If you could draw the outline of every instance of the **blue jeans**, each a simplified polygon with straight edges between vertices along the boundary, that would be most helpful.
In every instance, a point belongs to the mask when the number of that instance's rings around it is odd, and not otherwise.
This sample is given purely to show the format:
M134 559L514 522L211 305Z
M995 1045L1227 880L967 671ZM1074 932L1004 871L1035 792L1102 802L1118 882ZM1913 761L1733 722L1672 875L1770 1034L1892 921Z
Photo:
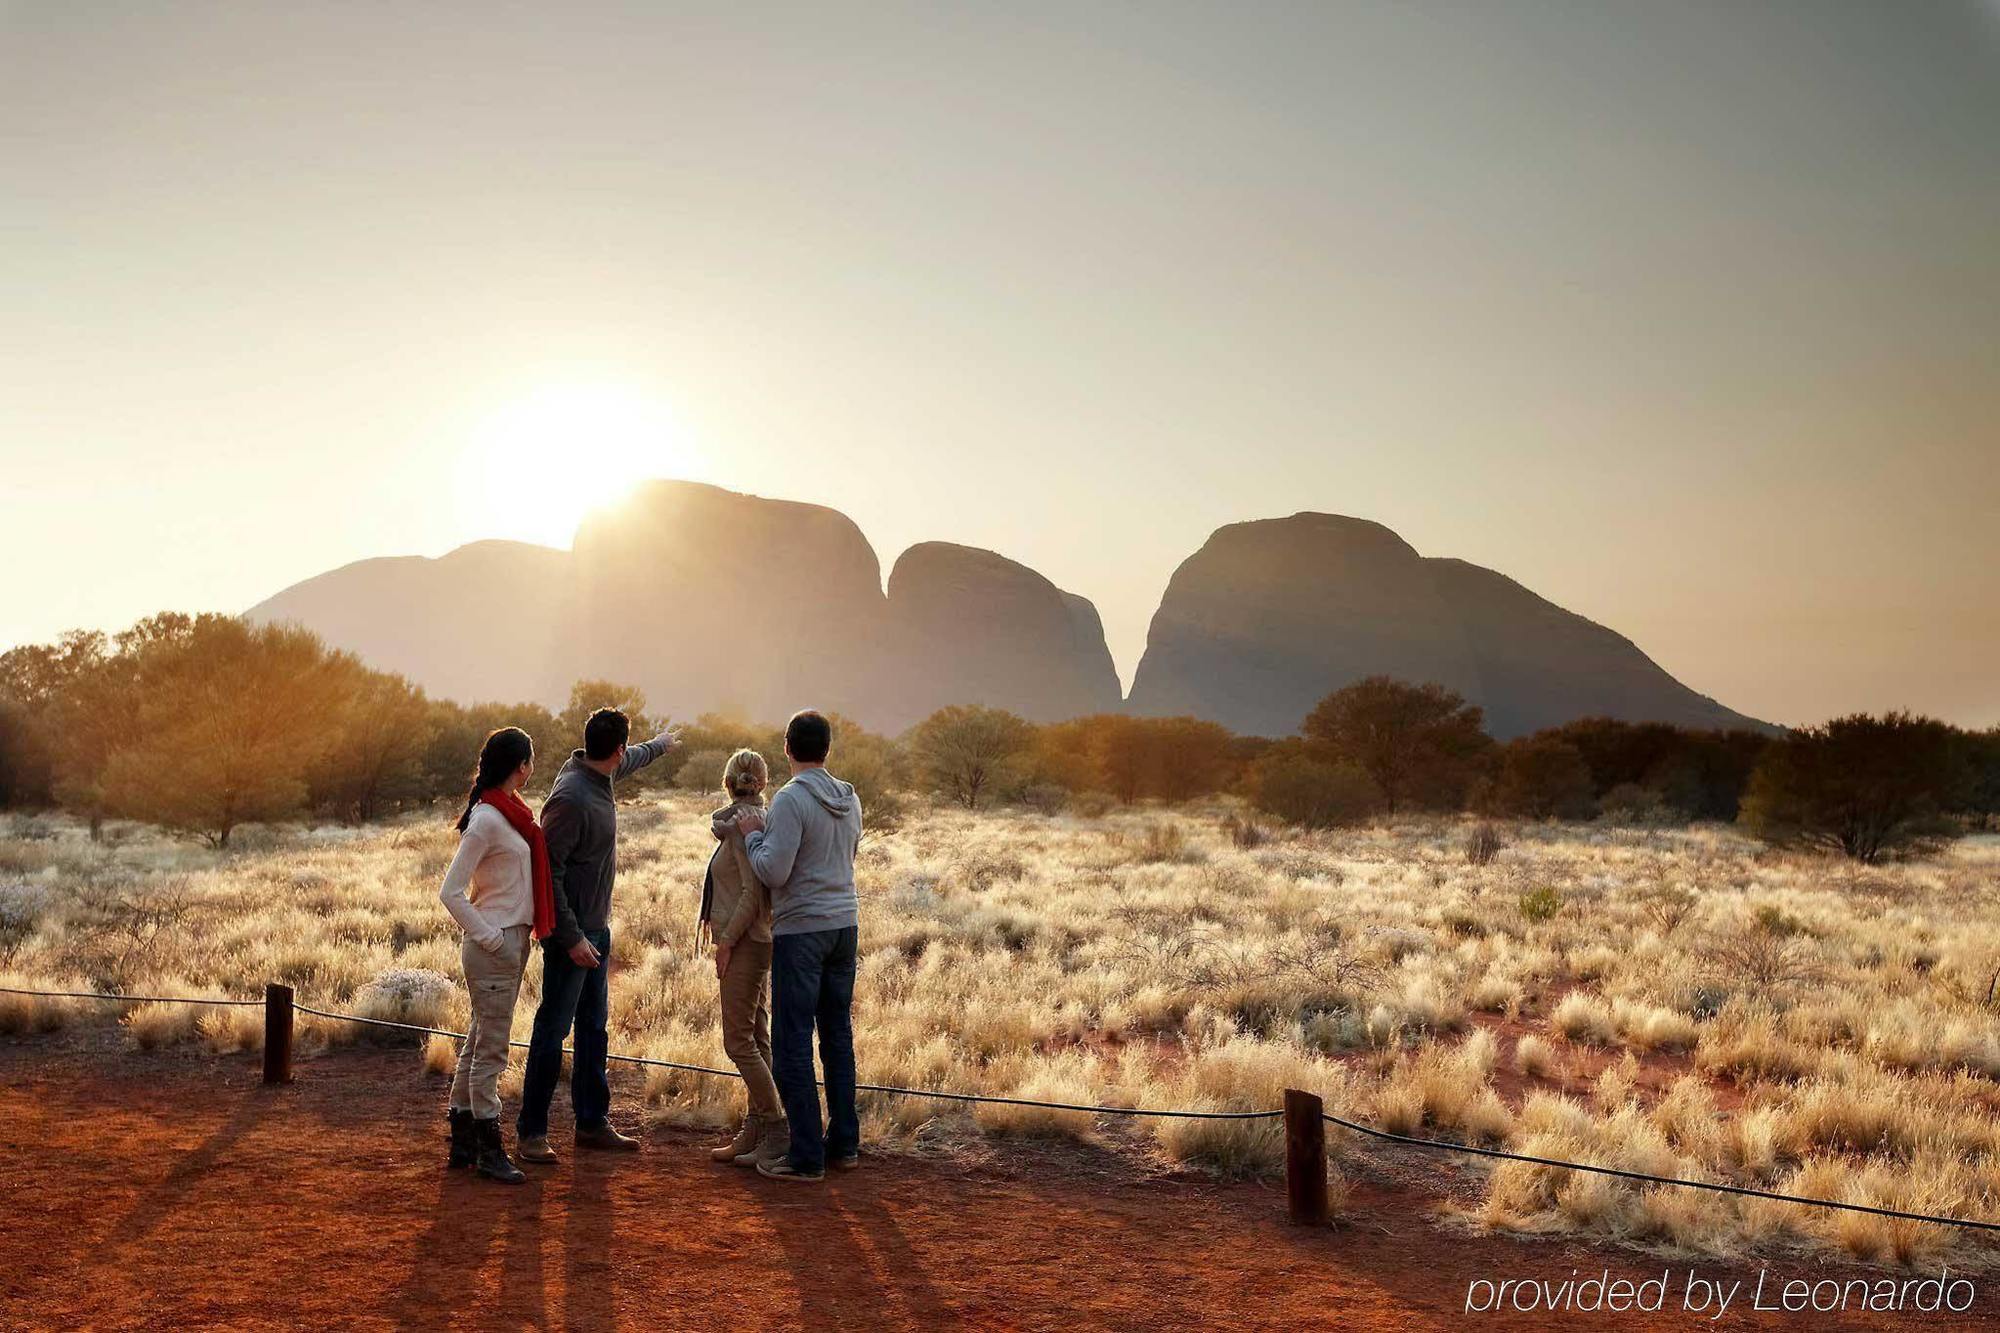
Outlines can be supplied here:
M530 1039L517 1132L519 1138L546 1136L551 1102L560 1076L564 1041L574 1028L571 1092L575 1123L579 1129L607 1124L610 1100L607 1072L608 973L611 939L609 928L584 933L601 958L598 968L584 968L571 961L567 950L546 939L542 944L543 967L541 996Z
M789 1160L797 1170L822 1171L827 1156L848 1157L858 1151L859 1137L851 1015L857 963L858 929L850 928L775 936L773 943L773 1071L789 1122L790 1138ZM827 1093L827 1124L823 1134L820 1102L813 1069L812 1036L816 1026Z

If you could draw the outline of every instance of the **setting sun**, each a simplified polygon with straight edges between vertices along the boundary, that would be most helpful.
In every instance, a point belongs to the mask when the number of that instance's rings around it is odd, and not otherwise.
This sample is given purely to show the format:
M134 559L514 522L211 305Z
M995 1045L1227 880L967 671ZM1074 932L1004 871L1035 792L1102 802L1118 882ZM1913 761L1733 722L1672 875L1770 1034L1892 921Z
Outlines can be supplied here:
M466 500L479 511L465 517L483 533L566 548L579 522L590 511L617 503L641 480L688 476L695 457L683 429L668 403L656 396L619 384L566 383L544 386L496 409L473 428L464 455L484 484L467 490Z

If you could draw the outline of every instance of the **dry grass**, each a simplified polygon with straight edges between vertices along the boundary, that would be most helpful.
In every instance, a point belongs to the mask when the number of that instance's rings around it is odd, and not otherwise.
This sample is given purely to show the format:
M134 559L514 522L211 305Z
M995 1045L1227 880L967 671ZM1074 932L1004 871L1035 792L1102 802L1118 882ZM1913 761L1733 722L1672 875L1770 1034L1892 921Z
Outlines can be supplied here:
M2000 1015L1988 1003L2000 962L2000 844L1975 840L1942 860L1874 869L1863 882L1824 862L1773 854L1725 832L1534 825L1507 829L1495 856L1467 859L1468 825L1446 819L1308 835L1257 828L1222 806L1095 815L932 810L865 844L858 1053L863 1081L1113 1106L1265 1111L1293 1085L1321 1092L1334 1110L1397 1130L1650 1171L2000 1220ZM380 830L251 835L228 857L120 826L102 847L62 821L39 821L33 838L0 839L0 983L248 997L278 979L324 1007L457 1029L466 1019L454 931L434 896L454 838L441 819ZM1718 1254L1830 1251L1873 1262L1977 1267L1992 1251L1974 1236L1514 1164L1498 1164L1471 1218L1499 1229L1593 1233L1669 1251ZM612 1000L614 1050L719 1065L711 965L690 948L706 840L701 793L675 793L624 809ZM1282 1158L1275 1121L1125 1121L1075 1112L867 1096L866 1123L879 1142L947 1143L974 1135L1078 1137L1239 1174L1268 1173ZM117 1021L138 1045L254 1049L262 1033L257 1009L95 1005L0 995L0 1033ZM655 1116L720 1126L737 1113L735 1083L650 1069L644 1091ZM300 1033L309 1044L411 1039L313 1020ZM448 1040L421 1044L424 1066L443 1074L456 1054ZM527 1035L540 975L530 966L514 1035ZM1506 1059L1488 1027L1503 1014L1519 1035Z

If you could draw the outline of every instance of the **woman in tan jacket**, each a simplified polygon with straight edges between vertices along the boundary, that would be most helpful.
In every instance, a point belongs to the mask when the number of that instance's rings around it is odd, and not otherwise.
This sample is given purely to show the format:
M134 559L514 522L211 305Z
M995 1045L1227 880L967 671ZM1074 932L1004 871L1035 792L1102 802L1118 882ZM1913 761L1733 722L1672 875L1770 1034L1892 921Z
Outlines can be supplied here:
M701 921L714 940L724 1050L742 1074L748 1095L748 1111L735 1140L711 1151L711 1160L753 1166L761 1155L784 1155L789 1142L789 1129L771 1070L769 987L772 953L769 894L752 870L742 834L733 827L736 816L749 809L761 809L768 780L767 764L756 751L736 750L725 766L722 783L731 803L712 814L711 826L722 836L709 864Z

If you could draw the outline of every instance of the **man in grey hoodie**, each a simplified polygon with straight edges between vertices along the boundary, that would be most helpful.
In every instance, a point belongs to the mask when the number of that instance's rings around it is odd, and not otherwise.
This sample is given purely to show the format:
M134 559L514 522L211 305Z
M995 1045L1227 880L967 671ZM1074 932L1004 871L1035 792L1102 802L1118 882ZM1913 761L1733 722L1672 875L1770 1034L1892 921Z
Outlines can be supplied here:
M793 716L786 727L785 750L795 776L772 800L767 814L747 811L736 823L744 833L752 869L772 893L773 1072L789 1123L789 1151L783 1156L759 1153L759 1172L778 1179L820 1180L829 1161L838 1169L857 1166L859 1137L851 1015L858 951L858 908L853 861L862 830L861 806L853 787L826 772L832 730L825 716L809 709ZM816 1027L827 1094L827 1120L823 1133L811 1048Z

